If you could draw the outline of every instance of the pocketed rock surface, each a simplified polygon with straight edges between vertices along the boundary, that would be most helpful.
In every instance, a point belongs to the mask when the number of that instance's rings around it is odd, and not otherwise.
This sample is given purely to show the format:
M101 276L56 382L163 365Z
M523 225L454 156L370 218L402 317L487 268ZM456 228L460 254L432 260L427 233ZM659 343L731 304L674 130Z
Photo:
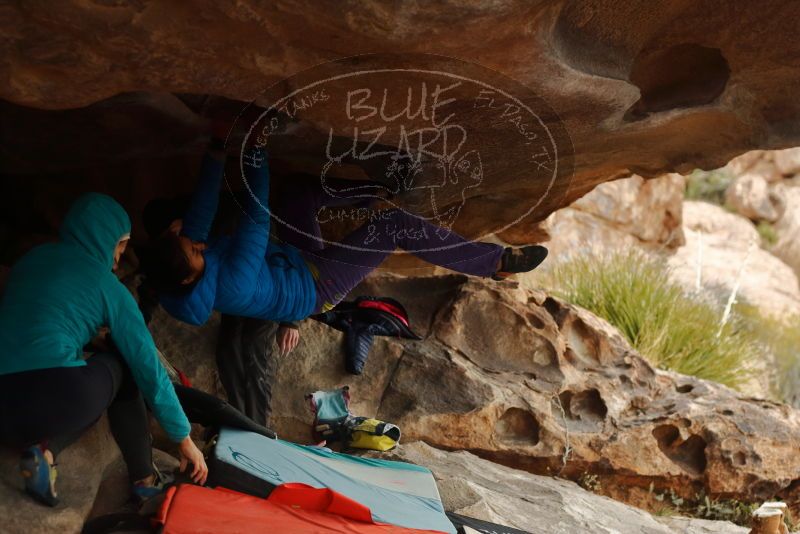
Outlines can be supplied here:
M593 474L598 484L596 491L639 507L656 509L653 496L670 490L690 498L702 490L711 495L751 501L784 498L797 508L800 473L800 415L787 406L745 397L727 388L693 378L654 370L607 324L592 315L539 292L520 289L514 283L482 281L455 275L411 279L379 274L358 287L354 294L381 294L403 299L422 342L377 338L363 376L346 375L342 367L341 334L311 320L302 324L299 349L280 360L272 425L282 438L310 444L311 415L303 394L316 390L351 385L353 412L397 423L403 431L403 443L422 441L396 453L435 469L446 501L460 494L447 488L472 487L486 502L451 502L448 506L498 521L504 515L521 528L524 514L539 514L538 508L511 514L518 492L505 491L530 475L504 467L580 481ZM73 532L90 511L107 468L119 458L104 422L62 455L59 486L67 506L46 512L23 495L13 452L3 450L0 498L8 532ZM177 322L158 311L152 328L157 342L173 363L188 373L197 387L220 394L214 362L218 320L197 329ZM655 533L670 531L643 512L600 498L563 481L551 481L556 490L543 492L541 507L579 498L605 519L580 516L580 508L565 508L565 525L596 521L614 531L614 518L622 510ZM702 523L675 519L687 533Z
M425 338L420 342L377 338L363 376L352 376L343 372L342 334L309 320L301 327L301 343L296 352L281 360L274 397L273 428L284 438L310 443L311 414L303 397L305 393L347 385L351 387L354 414L374 416L400 425L406 442L418 440L443 450L465 450L489 460L523 470L577 480L595 474L604 494L636 505L654 507L653 494L670 490L690 499L703 490L711 496L757 501L780 497L797 505L800 474L800 413L782 404L743 396L726 387L687 376L654 370L612 327L591 314L540 292L520 289L513 283L494 283L456 275L410 279L387 275L374 277L357 288L354 294L382 294L400 299L409 311L414 329ZM195 330L158 315L155 333L159 342L169 336L172 344L160 343L174 363L209 378L213 373L214 325ZM216 387L214 383L201 382L203 388Z
M733 5L723 0L700 2L681 0L656 5L642 0L578 2L517 0L427 3L423 2L311 2L300 0L264 4L253 0L220 3L210 0L165 3L148 0L124 3L71 1L3 5L0 10L4 39L0 40L0 98L25 106L59 110L83 107L124 92L143 91L217 95L249 103L266 89L292 75L328 61L370 53L428 53L477 63L519 81L555 110L568 131L575 150L575 175L563 194L548 198L534 218L540 220L591 190L597 183L636 173L648 179L664 173L716 168L749 149L790 147L800 144L800 108L794 90L800 79L794 60L800 53L800 43L790 22L800 17L800 6L793 2L770 0ZM531 168L520 164L516 170L493 177L467 194L474 228L486 228L514 206L530 205L535 189L519 187ZM508 230L503 239L518 244L540 235L533 227ZM496 142L508 147L514 142L511 131Z

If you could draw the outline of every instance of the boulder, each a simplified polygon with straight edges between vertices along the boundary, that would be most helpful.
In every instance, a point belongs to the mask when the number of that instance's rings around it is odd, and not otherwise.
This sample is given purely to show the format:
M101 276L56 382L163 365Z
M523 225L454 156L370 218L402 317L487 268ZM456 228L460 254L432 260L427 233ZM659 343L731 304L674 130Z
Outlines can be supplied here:
M2 532L10 534L49 534L54 532L73 533L80 532L85 519L89 515L107 470L120 458L120 454L111 436L106 419L102 420L59 456L57 490L62 504L51 510L30 499L24 492L23 480L18 472L18 452L7 449L0 449L0 513L3 518Z
M800 76L791 59L800 55L800 43L784 21L797 19L798 5L777 0L745 4L732 13L724 0L646 5L640 0L586 4L554 0L535 2L405 3L389 10L382 2L348 3L334 10L301 0L294 0L275 6L248 0L226 4L205 0L166 4L149 0L110 5L72 0L38 5L7 4L1 7L3 29L0 98L26 106L51 109L79 108L128 91L212 94L248 103L289 76L331 60L369 53L413 54L424 53L463 59L516 79L556 112L576 147L574 178L560 189L562 194L541 205L534 218L539 220L592 189L597 183L633 173L648 178L671 172L718 168L736 155L755 148L782 148L800 144L800 132L792 126L800 116L800 107L790 88L797 86ZM475 214L486 217L497 211L530 203L537 190L518 186L535 168L521 164L468 193ZM505 148L514 146L512 129L488 142ZM533 230L520 231L520 235L533 236Z
M203 145L205 94L231 98L237 110L260 96L295 73L339 58L345 66L383 64L361 53L390 53L396 62L416 64L411 52L456 57L506 75L530 88L529 100L546 103L543 123L564 134L559 146L564 170L552 191L534 179L537 165L516 158L518 126L487 137L480 148L493 148L493 173L476 188L459 187L438 206L463 208L461 223L473 236L503 227L520 209L535 211L527 222L498 233L508 243L526 243L542 235L535 224L605 181L635 173L643 178L718 166L746 150L800 145L800 105L793 91L800 79L792 60L800 54L800 44L786 21L798 19L798 5L777 0L743 4L733 14L725 0L652 4L636 0L608 3L532 2L406 3L392 9L380 2L347 3L334 9L299 0L269 6L248 0L231 3L210 1L113 3L72 1L0 5L2 98L0 158L4 203L28 231L47 233L58 221L58 207L83 189L114 192L133 213L152 195L176 193L192 186ZM422 279L374 278L359 291L397 296L408 305L425 341L377 340L365 374L356 378L342 373L341 335L309 321L302 326L303 346L280 363L273 424L283 437L307 441L311 417L302 394L349 383L354 393L353 411L398 422L407 436L443 449L460 449L531 472L577 478L587 473L596 475L609 495L647 506L650 485L692 496L696 492L754 500L780 496L797 504L799 422L797 413L786 407L744 397L715 384L655 371L601 320L556 299L515 287L448 276ZM103 475L117 453L101 426L63 454L61 491L69 505L47 514L18 496L11 455L3 463L3 504L11 503L3 529L74 531L88 512ZM159 312L153 332L164 351L204 389L219 393L214 367L215 319L200 329L180 325ZM297 126L316 148L326 117ZM655 231L640 238L669 243L661 229L679 226L656 218ZM473 125L495 127L497 122L477 113ZM301 152L274 153L307 165ZM472 109L472 100L461 99L459 111ZM27 107L65 110L48 113Z
M748 398L720 385L652 369L611 326L591 314L536 291L523 290L512 283L497 283L453 275L411 279L385 275L368 279L353 294L379 294L397 298L407 306L415 329L425 338L421 342L377 338L363 376L354 376L344 373L341 334L310 320L301 326L301 344L295 352L280 361L272 424L282 438L310 443L312 416L303 396L310 391L350 385L354 414L374 416L400 425L406 441L421 440L440 449L469 451L487 459L537 474L556 475L575 480L587 474L596 474L605 494L637 505L655 507L650 485L657 491L672 490L692 499L700 490L714 496L758 501L780 495L792 501L798 498L792 481L800 477L800 459L792 452L800 443L800 414L786 406ZM199 361L212 362L216 327L208 325L180 338L166 353L178 367L191 369ZM155 335L160 344L180 326L159 312ZM213 382L200 381L200 387L214 387Z
M738 526L726 521L715 521L675 516L669 517L656 517L658 521L670 528L670 532L682 534L746 534L750 533L750 529Z
M722 239L730 242L737 248L749 247L753 243L759 243L759 237L758 232L753 224L745 218L732 213L719 206L701 201L684 201L683 206L683 222L684 230L692 230L718 236Z
M7 534L50 534L54 532L71 533L80 533L86 519L113 513L136 511L136 507L130 499L128 474L120 453L110 433L107 420L105 416L76 442L62 452L57 459L58 475L56 487L61 503L52 509L39 504L25 494L23 481L17 470L18 452L10 449L0 449L0 514L3 518L2 533ZM163 451L154 448L153 455L154 463L163 473L171 473L180 465L177 459Z
M514 527L533 533L570 534L589 532L607 532L617 534L665 534L679 532L690 534L746 534L749 530L724 521L707 521L676 517L655 517L643 511L589 492L574 483L561 479L534 475L486 461L467 452L447 452L433 448L421 441L405 445L392 454L391 458L426 466L433 471L446 510L483 520Z
M400 299L408 308L414 327L425 339L417 341L377 338L363 376L344 373L341 334L311 320L301 324L301 346L279 362L272 425L282 438L310 444L312 416L303 394L349 384L353 398L352 411L398 424L404 432L403 443L420 440L440 450L465 450L490 461L532 473L577 480L593 476L602 494L647 509L659 510L656 494L671 491L690 499L700 493L755 502L780 497L796 507L799 499L794 481L800 477L800 459L794 453L800 445L800 413L786 406L743 396L722 386L689 377L655 370L632 350L616 330L593 315L540 292L524 290L510 282L498 283L453 275L411 279L384 275L368 279L353 294L381 294ZM104 427L99 425L78 444L62 454L60 487L68 506L46 515L67 532L88 514L105 470L118 455ZM197 387L219 393L214 363L217 319L199 328L179 324L160 311L154 317L153 335L169 359L190 375ZM23 512L14 519L20 525L30 525L42 511L19 492L13 454L3 457L4 500ZM493 510L476 502L456 507L475 515ZM505 504L495 518L515 517L513 504ZM565 521L591 520L569 507ZM541 506L562 509L563 496L547 492L555 501ZM645 515L630 511L643 524L651 524ZM522 475L508 476L512 487ZM502 494L500 486L489 485L491 491ZM475 474L476 484L489 484ZM617 517L613 506L607 515ZM482 466L474 472L490 472Z
M800 239L797 238L800 236L800 187L795 185L786 188L787 207L783 215L774 226L779 239L771 249L772 253L792 268L797 275L800 276Z
M672 279L692 291L696 291L698 270L700 274L701 288L712 292L720 302L726 302L737 283L739 299L758 307L765 314L776 316L789 316L800 314L800 288L797 277L790 267L780 259L780 254L773 249L774 255L759 246L760 238L753 224L745 218L727 211L720 207L703 202L687 201L684 205L683 216L686 245L682 247L668 260ZM789 246L784 246L783 251L788 250Z
M752 174L761 177L769 183L779 182L783 177L780 171L776 168L775 155L782 151L760 150L753 150L740 155L732 159L724 168L734 176L738 176L746 174Z
M773 151L773 159L776 170L784 177L790 177L800 173L800 148L789 148L791 149Z
M741 215L751 220L758 221L774 222L780 218L786 208L785 189L781 184L770 185L762 175L748 173L736 177L726 191L725 198L728 205Z
M681 222L683 195L685 185L683 176L676 174L670 174L646 181L638 175L601 184L569 206L551 214L541 227L551 236L547 244L552 258L561 258L594 250L623 249L633 247L642 247L649 250L673 250L684 243Z

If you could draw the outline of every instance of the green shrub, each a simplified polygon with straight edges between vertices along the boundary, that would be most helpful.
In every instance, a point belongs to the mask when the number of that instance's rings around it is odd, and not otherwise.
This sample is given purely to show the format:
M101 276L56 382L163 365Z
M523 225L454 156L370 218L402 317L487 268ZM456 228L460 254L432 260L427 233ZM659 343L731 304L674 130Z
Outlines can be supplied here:
M758 504L729 499L711 498L702 491L694 495L694 498L682 498L671 489L660 492L655 492L653 483L651 483L649 493L653 495L656 501L665 504L653 513L658 516L681 515L716 521L729 521L742 526L750 526L752 513L758 508ZM786 522L788 527L794 526L787 515Z
M729 521L735 524L745 526L749 526L751 522L752 513L758 508L758 504L744 502L735 500L725 499L712 499L703 494L697 496L697 503L694 510L689 510L690 514L696 517L709 520L720 521Z
M545 283L553 293L602 317L618 328L637 350L655 366L714 381L733 387L739 387L752 376L752 364L759 355L759 346L750 331L744 328L735 316L720 329L722 310L716 303L689 296L678 286L670 282L664 260L631 251L602 256L590 255L569 259L553 267Z
M775 366L772 378L773 393L776 399L796 407L800 408L800 316L783 317L779 319L762 315L756 307L748 304L740 304L735 307L736 316L741 317L741 323L759 343L765 352L771 355L774 360Z
M686 182L685 198L691 200L700 200L712 203L721 206L725 206L725 192L734 179L734 176L728 171L723 168L711 171L705 171L697 169L688 176Z
M577 482L580 486L588 491L594 492L598 492L602 489L602 485L597 474L588 473L584 472L579 478Z
M756 228L760 237L761 237L762 246L766 248L772 247L778 240L778 236L776 231L773 225L766 221L761 221L757 224Z

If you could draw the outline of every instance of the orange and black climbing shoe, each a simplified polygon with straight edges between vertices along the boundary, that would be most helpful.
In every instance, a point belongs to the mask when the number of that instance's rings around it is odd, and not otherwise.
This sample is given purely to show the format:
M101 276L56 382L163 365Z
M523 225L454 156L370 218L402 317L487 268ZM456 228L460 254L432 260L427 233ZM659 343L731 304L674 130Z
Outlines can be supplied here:
M515 248L507 247L501 257L501 264L500 269L491 277L495 280L503 280L512 274L528 272L533 270L541 264L546 258L548 254L547 248L539 245L531 245L519 248Z

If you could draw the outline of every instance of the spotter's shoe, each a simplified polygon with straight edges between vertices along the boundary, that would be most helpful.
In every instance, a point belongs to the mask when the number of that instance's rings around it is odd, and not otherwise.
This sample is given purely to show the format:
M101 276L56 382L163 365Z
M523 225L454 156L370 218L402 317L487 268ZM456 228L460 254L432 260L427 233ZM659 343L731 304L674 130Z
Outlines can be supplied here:
M28 494L36 500L41 503L54 508L59 502L55 488L55 483L57 476L55 464L51 465L44 456L44 451L37 445L29 448L22 453L19 466L21 474L25 482L25 489Z
M161 472L154 464L153 466L155 479L151 485L146 485L142 483L133 483L131 489L131 494L134 501L140 505L151 499L164 493L175 481L174 477Z

